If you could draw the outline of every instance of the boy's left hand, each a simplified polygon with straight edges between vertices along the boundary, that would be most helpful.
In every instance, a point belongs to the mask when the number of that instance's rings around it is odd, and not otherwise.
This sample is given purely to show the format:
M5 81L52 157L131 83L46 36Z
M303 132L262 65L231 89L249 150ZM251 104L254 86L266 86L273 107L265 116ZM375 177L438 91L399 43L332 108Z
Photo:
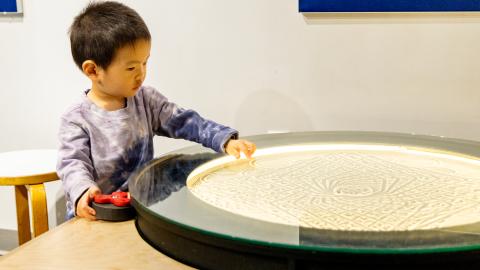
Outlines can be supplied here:
M230 139L227 143L225 149L226 153L233 156L238 159L240 158L240 153L243 152L247 158L251 158L256 149L256 145L253 143L245 140L239 139L238 140L234 139Z

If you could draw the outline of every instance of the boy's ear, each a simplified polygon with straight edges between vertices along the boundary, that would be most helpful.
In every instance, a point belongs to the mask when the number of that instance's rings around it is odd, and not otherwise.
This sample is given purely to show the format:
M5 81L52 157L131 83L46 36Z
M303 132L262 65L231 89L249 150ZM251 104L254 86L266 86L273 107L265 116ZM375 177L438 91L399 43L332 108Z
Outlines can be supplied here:
M93 60L87 60L82 63L82 69L84 74L88 77L93 80L98 79L99 71L100 68L99 68Z

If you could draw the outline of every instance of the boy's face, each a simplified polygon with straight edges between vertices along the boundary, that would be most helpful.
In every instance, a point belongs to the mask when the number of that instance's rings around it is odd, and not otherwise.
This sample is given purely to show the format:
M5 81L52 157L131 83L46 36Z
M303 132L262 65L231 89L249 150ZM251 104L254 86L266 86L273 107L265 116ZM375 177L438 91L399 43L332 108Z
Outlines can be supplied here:
M97 86L100 91L110 96L120 98L134 96L144 81L146 76L147 62L150 55L151 44L150 41L144 40L137 40L132 47L132 45L127 45L117 50L113 60L106 70L99 67Z

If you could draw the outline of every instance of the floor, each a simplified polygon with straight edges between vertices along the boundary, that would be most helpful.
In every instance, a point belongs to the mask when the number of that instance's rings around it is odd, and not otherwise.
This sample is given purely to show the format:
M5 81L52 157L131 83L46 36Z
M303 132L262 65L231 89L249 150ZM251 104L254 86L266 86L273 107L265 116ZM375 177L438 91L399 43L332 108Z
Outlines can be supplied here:
M9 251L17 247L18 245L18 240L17 231L15 230L0 229L0 256L5 254Z

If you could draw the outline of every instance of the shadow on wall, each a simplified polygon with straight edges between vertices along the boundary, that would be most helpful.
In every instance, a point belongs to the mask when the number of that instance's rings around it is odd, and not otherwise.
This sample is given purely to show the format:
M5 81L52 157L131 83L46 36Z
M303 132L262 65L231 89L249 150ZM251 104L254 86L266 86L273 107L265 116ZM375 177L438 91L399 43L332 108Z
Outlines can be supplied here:
M239 130L243 130L249 134L262 134L270 132L307 131L314 129L309 117L301 106L292 98L274 90L259 90L252 93L246 97L239 107L235 118L234 127Z
M63 189L61 189L57 192L56 196L55 209L55 214L56 222L55 226L57 226L65 222L66 216L66 201Z

